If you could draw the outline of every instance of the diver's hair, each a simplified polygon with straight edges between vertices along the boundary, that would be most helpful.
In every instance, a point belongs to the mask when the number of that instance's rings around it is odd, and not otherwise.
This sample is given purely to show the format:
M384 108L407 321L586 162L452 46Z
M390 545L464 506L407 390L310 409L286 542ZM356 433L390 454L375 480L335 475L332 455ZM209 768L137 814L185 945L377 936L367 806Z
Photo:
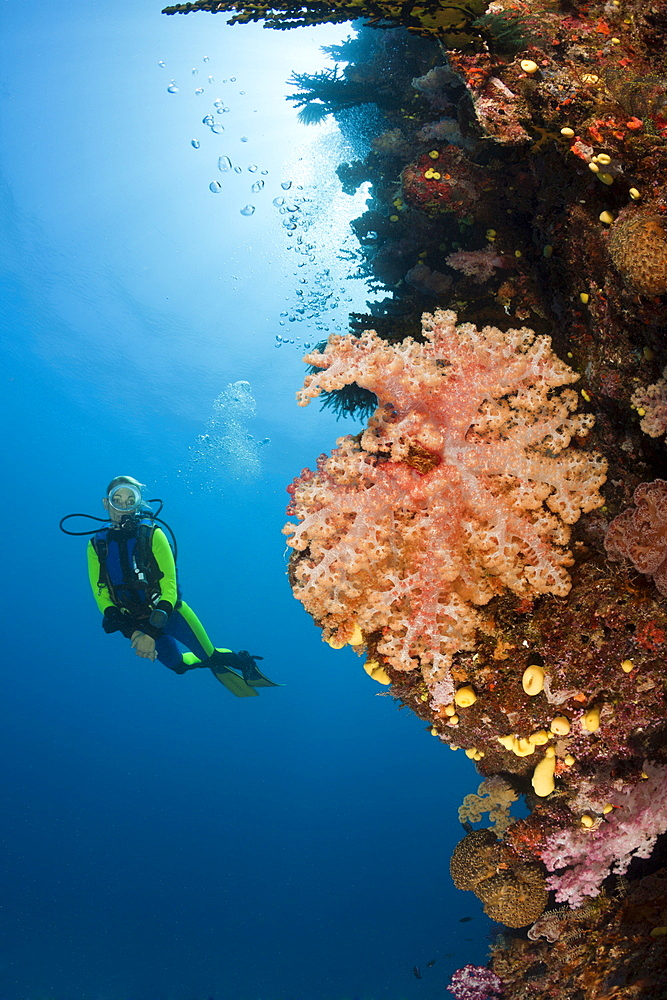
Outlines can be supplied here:
M126 476L118 476L111 480L107 487L106 491L107 497L110 492L118 487L125 485L128 486L132 486L136 488L141 492L143 485L137 480L132 477Z

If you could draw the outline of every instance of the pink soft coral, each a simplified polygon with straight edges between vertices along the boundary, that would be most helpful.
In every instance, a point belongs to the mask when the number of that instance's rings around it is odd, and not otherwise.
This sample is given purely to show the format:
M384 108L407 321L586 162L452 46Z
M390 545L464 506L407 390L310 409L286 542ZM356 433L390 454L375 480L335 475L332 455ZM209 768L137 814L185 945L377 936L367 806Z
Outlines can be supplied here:
M424 344L410 339L391 345L369 330L360 337L332 336L324 352L307 355L306 361L324 370L308 376L298 398L302 406L325 390L335 390L354 382L376 394L380 405L362 435L341 437L330 457L321 457L316 474L306 470L289 489L294 499L287 511L301 522L283 528L295 553L290 569L294 594L323 628L325 638L340 646L351 638L355 625L384 660L397 670L420 669L432 690L439 680L450 690L449 665L455 651L474 648L475 630L485 623L477 608L507 589L519 595L569 593L569 524L603 502L598 490L605 479L605 459L569 445L574 436L584 436L593 424L593 416L576 414L577 394L568 388L556 395L551 390L576 380L576 374L552 353L550 339L527 329L505 331L466 324L458 327L453 311L423 316Z
M631 398L632 405L641 415L640 428L652 438L667 436L667 368L665 368L660 379L647 387L638 389Z
M567 867L564 873L551 876L547 881L548 887L556 892L556 901L569 902L572 907L578 907L586 897L597 897L604 880L612 871L617 874L625 873L633 857L646 858L650 856L658 836L667 830L667 767L644 762L645 779L641 779L635 786L629 786L609 792L609 801L616 809L594 829L586 829L579 827L560 830L550 836L540 855L550 872Z
M659 479L652 482L640 484L634 492L635 507L627 509L611 521L605 537L605 547L610 560L629 559L639 572L653 577L656 587L661 594L667 597L667 481Z
M503 985L501 979L489 969L483 966L474 966L469 964L458 970L453 974L449 985L445 988L452 993L457 1000L495 1000L503 990Z

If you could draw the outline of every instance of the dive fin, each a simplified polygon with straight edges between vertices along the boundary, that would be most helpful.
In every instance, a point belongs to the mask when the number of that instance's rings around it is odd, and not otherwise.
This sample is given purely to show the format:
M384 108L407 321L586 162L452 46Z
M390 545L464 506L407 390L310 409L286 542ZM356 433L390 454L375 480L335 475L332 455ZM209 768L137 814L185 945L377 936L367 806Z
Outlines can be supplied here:
M211 671L219 682L229 690L233 694L238 697L249 697L258 696L259 692L251 686L240 676L230 669L221 665L216 667L210 666Z
M262 673L255 664L254 669L250 669L245 673L244 678L248 685L252 686L254 688L260 687L285 686L284 684L273 682Z
M263 658L259 656L251 656L246 650L240 650L238 655L243 661L243 676L247 684L255 688L259 687L286 686L272 681L261 672L258 667L256 661Z

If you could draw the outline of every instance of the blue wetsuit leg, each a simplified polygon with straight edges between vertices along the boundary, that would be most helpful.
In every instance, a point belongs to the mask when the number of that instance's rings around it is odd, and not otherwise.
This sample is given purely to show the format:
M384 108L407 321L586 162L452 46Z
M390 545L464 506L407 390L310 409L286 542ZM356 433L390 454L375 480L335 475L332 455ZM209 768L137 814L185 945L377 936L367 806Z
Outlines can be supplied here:
M167 623L156 643L157 659L172 670L182 665L182 654L178 647L177 642L182 645L202 661L207 659L208 655L197 638L192 628L178 610L174 610L171 614Z

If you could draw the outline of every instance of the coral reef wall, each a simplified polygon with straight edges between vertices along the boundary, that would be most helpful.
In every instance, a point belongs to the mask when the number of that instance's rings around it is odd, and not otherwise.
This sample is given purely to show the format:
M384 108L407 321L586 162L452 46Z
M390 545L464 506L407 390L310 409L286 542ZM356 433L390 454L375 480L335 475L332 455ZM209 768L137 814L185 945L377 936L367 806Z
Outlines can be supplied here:
M472 759L485 782L460 807L465 833L452 859L451 876L461 892L472 892L505 930L493 946L489 969L465 965L448 986L456 998L662 1000L667 996L667 785L666 572L667 478L667 3L497 0L489 4L252 4L203 2L169 9L225 11L277 27L362 16L368 24L334 54L343 67L321 80L295 79L306 122L334 113L344 131L349 107L375 101L385 123L365 159L338 167L345 192L369 182L368 210L352 224L362 249L362 274L380 298L350 318L350 336L332 338L305 358L310 367L298 403L320 396L327 405L370 418L358 435L346 436L289 486L290 583L331 646L355 648L369 674L422 720L434 738ZM520 797L529 815L515 820L509 806Z

